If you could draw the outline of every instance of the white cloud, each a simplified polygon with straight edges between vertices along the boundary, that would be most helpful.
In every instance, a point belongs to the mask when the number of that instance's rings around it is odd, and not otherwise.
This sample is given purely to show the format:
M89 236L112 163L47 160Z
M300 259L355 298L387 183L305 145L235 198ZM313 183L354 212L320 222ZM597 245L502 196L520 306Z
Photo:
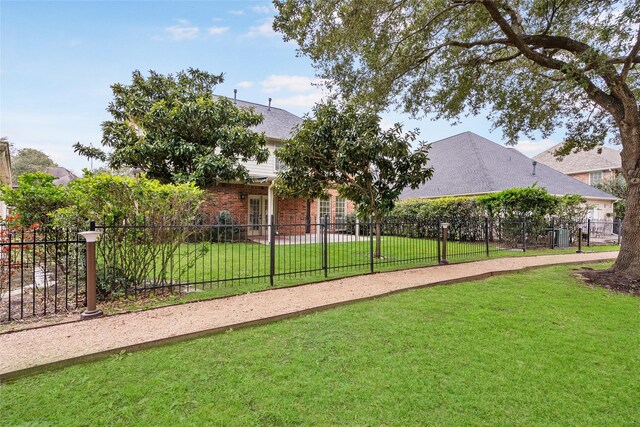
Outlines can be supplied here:
M210 21L215 22L220 22L224 19L217 17L215 17L210 19L212 20Z
M213 36L220 35L225 33L231 28L229 27L225 27L213 26L208 28L208 33Z
M550 139L545 139L538 141L528 141L524 140L518 142L518 144L512 147L524 154L530 157L532 157L552 147L558 143Z
M239 16L244 15L244 11L242 10L230 10L227 12L233 15Z
M265 5L257 5L251 8L254 13L263 14L268 14L272 12L272 10L269 6Z
M191 40L197 38L200 30L198 26L192 26L188 21L184 20L179 20L177 25L171 26L165 28L165 32L169 34L171 39L176 41L185 40Z
M274 97L272 105L279 108L301 108L305 110L309 110L318 102L322 101L323 95L321 91L311 93L307 94L295 95L287 97Z
M242 81L236 84L236 86L240 88L249 88L254 86L254 83L250 81Z
M264 93L271 93L285 91L300 93L312 91L318 91L318 85L323 82L319 79L313 79L306 76L284 75L271 75L260 82Z
M250 27L248 32L246 36L251 38L258 37L272 37L278 34L272 29L273 18L269 18L259 25Z

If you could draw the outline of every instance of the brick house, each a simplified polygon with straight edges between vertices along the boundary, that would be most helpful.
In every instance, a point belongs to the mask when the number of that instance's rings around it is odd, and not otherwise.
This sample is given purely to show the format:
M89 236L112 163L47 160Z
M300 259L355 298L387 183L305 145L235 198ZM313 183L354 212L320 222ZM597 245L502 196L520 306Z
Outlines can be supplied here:
M214 187L207 189L207 196L202 208L205 215L216 216L223 211L230 212L234 222L240 224L248 224L247 232L248 236L258 236L266 234L269 219L272 214L278 224L297 226L281 227L281 231L286 230L290 233L314 233L316 228L311 225L320 222L321 217L328 215L330 224L345 224L347 215L355 210L352 202L338 196L337 191L331 189L329 199L323 200L292 199L275 197L273 183L280 165L273 153L283 140L290 138L296 127L303 122L301 118L285 110L267 105L257 104L239 100L233 101L239 107L252 109L264 117L264 122L252 129L258 132L264 132L271 155L266 163L258 164L253 160L245 163L253 180L251 184L233 182L221 183ZM339 230L341 226L337 225L335 229Z
M600 147L600 153L597 147L591 150L574 153L573 152L561 159L555 157L554 153L563 146L558 144L543 152L537 155L533 159L580 181L593 186L609 179L614 179L620 176L622 166L620 152L614 149L606 147Z

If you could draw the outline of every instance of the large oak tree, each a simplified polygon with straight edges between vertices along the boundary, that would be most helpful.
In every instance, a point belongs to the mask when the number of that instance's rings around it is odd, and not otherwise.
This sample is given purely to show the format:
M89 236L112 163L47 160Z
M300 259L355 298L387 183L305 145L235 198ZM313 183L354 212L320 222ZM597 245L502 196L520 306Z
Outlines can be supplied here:
M575 150L592 148L609 140L616 140L622 144L622 166L628 189L621 250L612 272L640 280L640 120L639 97L640 5L636 0L372 0L276 0L278 13L273 27L299 44L300 52L310 57L322 76L337 86L344 97L375 108L395 105L416 116L432 114L437 118L454 119L465 113L478 114L488 111L488 118L502 130L510 143L516 143L520 135L532 137L539 132L544 138L560 127L567 130L563 154Z

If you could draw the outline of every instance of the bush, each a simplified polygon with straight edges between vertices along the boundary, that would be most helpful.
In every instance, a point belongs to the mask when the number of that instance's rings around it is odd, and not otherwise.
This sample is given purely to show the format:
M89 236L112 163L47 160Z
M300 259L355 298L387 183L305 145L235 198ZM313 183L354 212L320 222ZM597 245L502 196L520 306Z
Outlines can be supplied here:
M98 270L98 291L101 298L129 291L136 288L157 286L166 280L173 265L174 254L194 230L191 226L199 212L199 207L204 193L192 184L162 184L152 179L114 176L109 174L88 175L70 183L66 188L69 205L58 209L50 214L52 225L63 228L79 224L87 224L91 219L104 226L103 233L97 244ZM180 263L180 269L190 268L186 263Z

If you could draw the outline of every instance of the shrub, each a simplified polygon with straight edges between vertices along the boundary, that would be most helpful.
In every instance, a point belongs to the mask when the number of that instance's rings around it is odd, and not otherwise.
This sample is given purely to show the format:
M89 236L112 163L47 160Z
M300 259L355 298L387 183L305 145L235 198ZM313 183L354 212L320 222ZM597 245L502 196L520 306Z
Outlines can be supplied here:
M104 234L98 242L98 289L100 298L104 298L140 287L154 287L166 280L173 266L174 256L181 244L185 242L194 229L184 226L193 224L203 197L203 192L192 184L164 184L144 177L138 178L116 176L108 174L88 175L70 183L67 188L70 205L58 209L50 215L55 226L68 227L77 224L87 224L91 219L103 225ZM185 269L189 268L188 262L180 263L180 268Z
M50 222L50 218L49 214L60 208L67 206L71 203L65 187L60 187L53 184L54 176L40 172L22 174L17 180L18 188L12 188L4 185L0 191L0 200L2 200L11 208L13 213L22 227L30 227L34 224L46 224Z

